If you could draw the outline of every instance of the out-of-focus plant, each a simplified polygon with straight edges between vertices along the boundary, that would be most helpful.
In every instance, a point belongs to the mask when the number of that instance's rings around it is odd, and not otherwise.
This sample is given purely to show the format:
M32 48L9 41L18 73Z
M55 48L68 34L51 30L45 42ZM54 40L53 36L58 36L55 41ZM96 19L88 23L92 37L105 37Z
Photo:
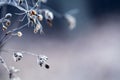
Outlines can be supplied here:
M42 24L40 23L45 19L48 25L51 26L52 26L52 22L54 18L54 16L63 18L64 19L69 23L69 27L72 31L73 27L74 29L76 24L76 20L71 14L72 12L76 12L74 10L62 15L62 14L57 13L57 12L50 8L45 5L45 2L46 4L47 0L31 0L32 2L32 4L28 4L28 1L26 0L0 0L0 6L2 6L7 5L16 7L17 9L21 11L21 13L13 13L15 14L9 13L5 14L5 16L4 16L0 19L0 23L2 26L0 27L2 34L0 40L0 51L7 51L9 53L13 53L13 58L15 62L17 62L21 60L23 58L24 54L28 54L36 57L37 58L37 62L41 67L43 66L47 69L51 68L50 67L48 63L47 64L48 57L44 55L37 55L33 53L24 51L7 50L2 50L3 45L12 37L15 36L22 37L22 31L23 31L25 27L32 27L34 28L33 31L35 34L39 32L41 33L39 34L44 33ZM8 67L8 66L0 54L0 63L5 67L9 74L9 79L14 80L20 80L20 78L16 76L16 73L20 71L21 70L19 70L14 67ZM26 18L27 20L27 22L21 26L17 26L14 28L12 29L8 27L12 24L12 25L15 23L11 23L11 17L14 17L14 15L21 16L23 16L23 18L17 21L22 22L24 22ZM46 8L41 8L41 6L46 6Z

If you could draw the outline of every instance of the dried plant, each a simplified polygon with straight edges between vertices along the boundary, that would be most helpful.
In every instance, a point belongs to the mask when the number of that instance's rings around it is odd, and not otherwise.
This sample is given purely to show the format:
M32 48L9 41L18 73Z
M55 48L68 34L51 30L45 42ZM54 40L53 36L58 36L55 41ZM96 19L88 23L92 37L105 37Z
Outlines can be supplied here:
M15 62L17 62L21 60L24 56L24 54L28 54L36 57L37 58L37 62L41 67L43 66L47 69L51 68L50 67L48 63L47 64L48 57L44 55L37 55L33 53L24 51L7 50L2 50L2 48L6 42L7 41L12 37L16 36L21 37L22 37L23 33L22 35L22 29L23 31L25 27L33 27L34 29L33 31L35 34L39 32L44 34L43 27L41 23L44 19L45 19L48 25L51 26L52 26L52 22L54 18L54 16L60 17L64 19L67 19L65 20L69 23L69 27L72 31L73 27L74 29L76 24L76 19L69 13L76 12L76 10L69 11L68 13L64 14L63 15L58 13L52 9L48 7L44 4L42 4L47 2L47 0L32 0L32 5L28 4L28 1L26 0L0 0L0 6L8 5L16 7L17 9L21 11L21 13L13 13L15 14L9 13L5 14L5 16L3 16L0 20L1 27L0 27L2 34L0 40L0 51L7 51L9 53L13 53L13 58ZM21 70L14 68L16 67L8 67L8 66L0 54L0 63L5 67L9 74L9 79L12 80L20 80L20 78L16 76L16 73L20 71ZM11 17L14 17L14 15L21 16L23 16L23 18L17 21L21 22L25 21L26 18L27 20L27 21L24 25L20 26L16 26L16 27L12 29L8 27L12 24L14 24L15 23L11 23ZM41 8L41 5L46 6L46 8Z

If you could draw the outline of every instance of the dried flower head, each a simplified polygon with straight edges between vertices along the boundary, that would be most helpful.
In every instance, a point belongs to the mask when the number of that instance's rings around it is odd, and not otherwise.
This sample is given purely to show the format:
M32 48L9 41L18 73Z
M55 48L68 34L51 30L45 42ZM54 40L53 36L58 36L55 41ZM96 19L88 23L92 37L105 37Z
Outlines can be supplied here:
M48 57L43 55L38 55L37 60L38 65L40 65L42 67L44 65L46 69L49 69L49 66L46 61L48 60Z
M21 60L23 57L23 53L19 52L15 52L13 55L14 62L15 60L16 62Z
M52 12L48 10L45 10L45 18L48 20L53 20L54 17Z
M10 26L11 22L10 20L6 20L5 25L5 26L9 27L7 26Z

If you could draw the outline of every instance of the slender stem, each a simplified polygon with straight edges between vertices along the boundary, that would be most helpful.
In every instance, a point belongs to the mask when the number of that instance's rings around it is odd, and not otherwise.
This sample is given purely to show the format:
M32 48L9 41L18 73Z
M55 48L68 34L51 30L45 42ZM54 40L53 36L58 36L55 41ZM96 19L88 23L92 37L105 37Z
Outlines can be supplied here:
M27 11L23 8L19 6L15 5L11 3L5 2L0 2L0 6L7 5L13 6L17 8L22 11L26 12Z
M27 0L25 0L26 8L28 12L29 8L28 10L28 4Z
M2 51L11 53L12 52L23 52L21 53L26 54L34 56L38 56L38 55L31 52L20 50L19 51L10 49L4 50L6 49L2 49Z
M0 48L10 39L12 38L12 35L7 35L2 38L5 38L1 40L3 41L0 42Z
M9 69L6 63L5 64L5 60L0 56L1 63L5 68L9 73Z

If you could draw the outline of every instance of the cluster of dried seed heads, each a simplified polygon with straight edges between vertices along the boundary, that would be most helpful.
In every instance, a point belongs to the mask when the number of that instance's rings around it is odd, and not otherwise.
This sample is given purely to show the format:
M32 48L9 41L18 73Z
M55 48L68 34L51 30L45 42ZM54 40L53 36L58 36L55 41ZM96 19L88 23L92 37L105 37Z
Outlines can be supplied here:
M42 9L41 7L42 3L46 3L48 1L46 0L33 0L34 4L33 6L29 5L27 0L8 0L7 2L3 0L2 2L2 0L0 1L1 5L3 3L13 6L17 8L21 11L23 12L21 13L14 13L19 16L23 16L23 18L18 21L23 22L25 19L26 17L27 21L26 24L23 25L19 27L14 28L11 30L8 29L9 25L10 27L11 22L10 17L11 19L12 15L11 13L7 13L5 16L0 19L0 24L2 24L2 29L4 33L3 37L0 40L0 47L9 39L13 36L16 36L21 37L23 35L21 31L21 30L27 26L29 27L30 25L33 26L34 30L33 31L35 34L39 32L41 33L45 32L43 31L43 27L41 23L45 19L48 25L51 26L52 26L52 22L54 18L54 16L58 16L53 14L55 13L53 13L54 12L64 19L65 18L69 24L69 27L71 30L75 28L76 24L76 19L70 14L66 14L62 15L54 11L52 13L52 10L50 11L51 10L44 8L46 9ZM36 55L36 54L23 51L15 51L17 52L11 51L15 53L13 53L13 58L15 62L16 62L20 61L23 57L23 54L29 54L37 57L37 63L40 67L44 67L43 66L47 69L51 68L50 67L48 63L47 64L48 57L44 55ZM0 63L3 64L3 65L7 70L9 72L9 76L10 80L20 80L20 79L16 74L21 70L14 68L16 67L8 67L7 65L1 56L0 57Z
M10 19L12 16L12 14L10 13L8 13L5 15L6 16L0 19L0 23L2 24L2 29L3 31L7 30L11 23Z

